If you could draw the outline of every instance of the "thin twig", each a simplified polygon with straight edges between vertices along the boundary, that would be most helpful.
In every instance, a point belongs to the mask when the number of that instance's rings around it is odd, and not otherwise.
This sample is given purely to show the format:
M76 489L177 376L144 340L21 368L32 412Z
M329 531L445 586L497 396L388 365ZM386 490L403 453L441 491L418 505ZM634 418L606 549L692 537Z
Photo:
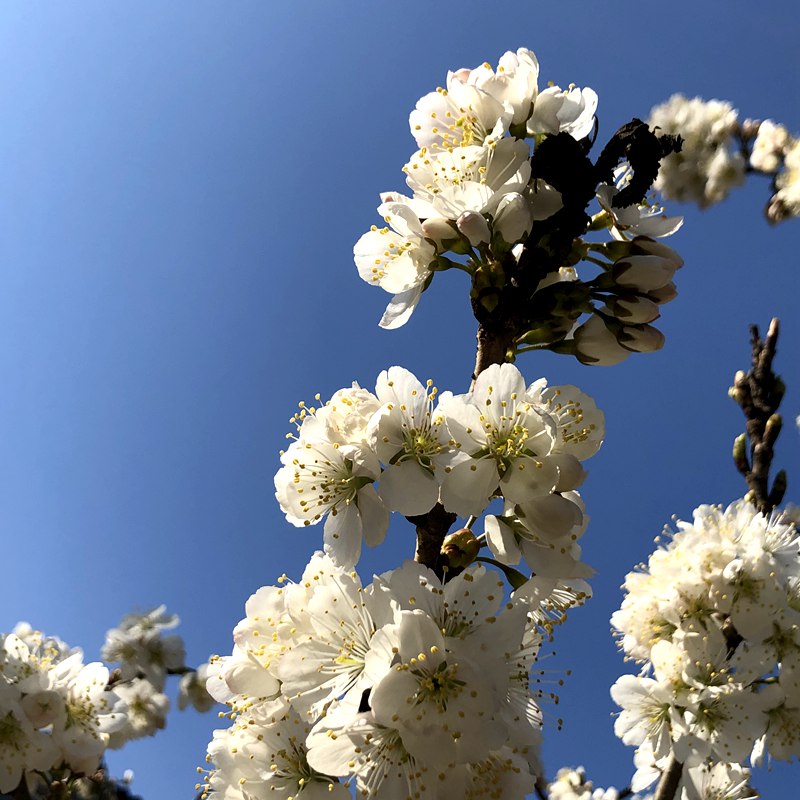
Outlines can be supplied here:
M778 319L772 319L766 336L762 342L756 325L751 327L752 366L749 372L737 371L730 394L742 409L746 422L746 439L742 436L737 438L734 448L734 463L747 482L749 490L748 497L762 513L767 514L782 501L786 486L786 477L783 471L779 472L770 490L769 474L774 454L774 446L782 425L781 418L777 411L785 389L781 379L771 370L776 351L779 328ZM749 459L746 445L749 441Z

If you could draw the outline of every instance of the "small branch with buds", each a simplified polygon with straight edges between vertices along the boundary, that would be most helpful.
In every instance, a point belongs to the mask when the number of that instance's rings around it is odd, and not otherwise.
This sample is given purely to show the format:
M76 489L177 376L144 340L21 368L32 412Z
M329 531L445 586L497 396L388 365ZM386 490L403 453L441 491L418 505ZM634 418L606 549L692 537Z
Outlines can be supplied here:
M751 326L752 365L749 372L737 371L729 395L742 408L746 421L746 432L735 438L733 450L734 463L747 482L749 489L746 499L752 502L762 514L768 514L782 501L786 487L786 475L782 469L769 489L769 473L774 453L774 446L782 425L781 418L777 411L785 390L783 382L772 370L779 331L779 320L773 317L764 341L760 337L756 325ZM673 800L681 778L683 765L672 754L658 784L653 800ZM723 631L728 647L728 659L732 656L742 639L728 619Z
M774 446L782 426L782 418L777 412L785 390L783 382L772 370L779 331L778 319L772 319L766 337L762 342L757 326L751 326L752 366L749 372L737 371L729 394L741 408L746 418L746 432L735 438L733 450L734 463L747 482L749 489L747 499L753 502L761 513L767 514L782 501L786 488L786 473L782 470L778 472L770 489L769 474L774 452Z

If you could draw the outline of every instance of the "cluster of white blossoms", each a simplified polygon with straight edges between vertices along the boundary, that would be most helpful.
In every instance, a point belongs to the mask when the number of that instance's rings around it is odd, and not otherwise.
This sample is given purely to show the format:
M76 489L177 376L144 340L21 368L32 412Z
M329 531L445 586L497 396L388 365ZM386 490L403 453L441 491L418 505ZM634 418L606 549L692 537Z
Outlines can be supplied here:
M644 788L659 776L671 754L688 769L707 764L702 780L729 784L729 794L713 795L738 799L753 796L740 765L748 759L757 764L766 756L787 761L800 755L800 537L791 518L776 513L768 519L742 500L726 508L702 506L695 511L693 523L681 522L668 545L655 551L644 569L629 574L625 580L626 598L611 618L626 656L644 664L640 675L623 675L610 690L616 703L622 707L614 731L626 744L637 746L634 791Z
M800 217L800 139L791 138L786 142L782 152L783 160L783 169L775 176L775 192L767 208L767 216L770 221L778 222L790 218ZM762 128L767 123L762 123Z
M748 780L750 771L737 765L718 763L710 766L702 764L686 769L683 773L675 794L676 800L753 800L759 796L749 785ZM620 791L612 787L606 789L595 788L592 782L588 780L582 767L576 769L563 768L558 771L556 778L548 787L548 800L619 800L624 797L630 800L653 800L653 794L640 795L632 793L630 789Z
M580 767L574 769L566 767L559 769L555 779L547 786L547 794L548 800L619 800L620 792L612 787L605 789L599 788L595 789L593 783L587 779L584 769ZM637 795L625 794L631 800L653 800L651 795L641 798Z
M718 100L705 101L698 97L691 99L676 93L668 101L651 109L649 124L670 133L680 134L683 140L682 150L663 159L655 186L665 197L681 201L696 202L703 208L723 200L731 189L743 183L747 172L752 171L771 176L773 193L765 209L767 220L773 223L800 216L800 139L793 137L785 126L770 120L759 121L747 119L740 121L738 113L730 103Z
M698 97L690 99L680 94L675 94L667 102L652 108L648 122L650 126L683 137L683 146L680 152L671 154L664 159L656 183L656 188L669 198L686 202L695 202L704 207L723 200L730 190L744 182L746 161L735 138L740 129L737 111L729 103L718 100L706 101Z
M182 638L176 634L163 635L165 631L173 630L180 622L178 615L166 613L166 607L162 605L148 612L126 615L117 627L108 630L101 655L106 662L119 664L114 674L114 691L125 701L128 710L126 723L111 735L109 746L114 749L121 748L127 741L153 735L165 726L171 701L164 691L168 674L181 674L178 704L181 709L191 705L200 711L210 710L214 702L204 687L207 665L201 666L199 670L188 670L185 666L185 650Z
M32 797L52 779L93 774L101 764L105 750L120 748L129 740L149 736L165 726L170 702L164 691L167 674L182 674L178 705L182 708L191 705L204 712L215 703L205 688L208 664L192 671L184 666L184 647L180 635L162 635L179 624L178 616L167 614L164 605L146 613L126 615L118 627L108 631L101 656L108 662L120 662L114 670L99 662L84 664L82 650L70 647L57 637L46 636L26 623L19 623L10 634L0 634L0 794L15 790L23 780Z
M495 70L489 64L448 73L446 86L421 97L409 120L418 149L403 168L411 195L383 193L378 211L385 224L362 235L353 250L361 279L394 295L380 323L386 329L404 325L436 272L458 267L473 276L472 300L490 314L513 278L516 290L534 298L532 328L519 330L519 345L562 343L560 352L570 352L589 364L614 364L632 352L648 352L660 348L664 338L649 324L659 316L659 306L676 296L670 277L683 262L675 252L651 240L677 231L683 219L665 216L660 204L645 199L614 203L632 171L626 161L616 171L593 168L584 155L596 126L597 95L591 88L538 88L539 63L530 49L504 53ZM607 251L602 244L580 238L584 233L609 230L617 246ZM596 274L598 265L603 271L598 278L578 280L578 262ZM561 136L572 137L572 146L559 145L547 152L547 142ZM592 219L583 211L595 191L599 210ZM569 183L573 174L584 175L589 183L577 190ZM536 174L538 169L569 194L568 203L553 185ZM623 281L619 278L630 258L638 262ZM539 253L533 269L526 250ZM555 238L566 237L566 245L551 246ZM575 196L589 195L575 207Z
M0 635L0 793L12 792L25 780L31 789L43 779L40 774L62 767L77 773L90 773L98 767L112 735L127 723L126 705L117 693L108 689L109 670L99 662L84 664L82 651L69 648L56 638L44 636L22 622L13 633Z
M211 766L201 787L205 798L261 800L279 796L307 800L350 797L353 784L359 796L387 800L467 798L520 798L533 791L536 776L541 774L538 758L541 722L537 691L528 684L542 638L525 601L506 600L500 575L475 563L444 584L431 569L411 561L363 586L357 574L340 568L328 555L315 553L299 582L262 587L246 601L246 617L235 627L233 655L213 661L208 688L217 699L230 705L231 727L215 731L206 760Z
M528 386L514 364L493 365L481 373L467 394L438 393L429 380L425 386L405 368L393 367L379 374L374 394L356 385L336 392L328 403L317 409L302 409L295 419L298 437L281 456L282 466L275 477L276 497L289 522L297 526L312 525L324 518L324 550L346 569L357 564L363 539L371 547L383 541L392 511L408 516L424 515L438 503L460 517L479 517L494 498L503 498L504 513L486 518L486 540L494 555L505 564L516 564L522 558L538 576L554 580L586 577L592 571L580 562L579 540L587 522L577 489L586 475L582 463L597 451L604 437L604 418L591 399L574 386L548 386L543 378Z

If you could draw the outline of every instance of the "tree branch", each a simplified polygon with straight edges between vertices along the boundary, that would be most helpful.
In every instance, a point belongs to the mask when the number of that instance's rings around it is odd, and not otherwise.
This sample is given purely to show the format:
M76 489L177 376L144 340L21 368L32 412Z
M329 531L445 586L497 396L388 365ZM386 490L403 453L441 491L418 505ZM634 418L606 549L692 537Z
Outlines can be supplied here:
M416 528L417 541L414 560L425 565L442 577L441 549L444 539L457 517L456 513L447 512L441 504L437 503L429 512L421 515L406 517Z
M663 772L654 796L654 800L672 800L674 797L681 778L683 765L671 754L667 767Z
M513 344L513 338L510 333L493 329L483 323L478 326L476 337L477 341L476 360L470 389L472 389L478 376L487 368L493 364L501 364L506 362L506 356L509 349Z

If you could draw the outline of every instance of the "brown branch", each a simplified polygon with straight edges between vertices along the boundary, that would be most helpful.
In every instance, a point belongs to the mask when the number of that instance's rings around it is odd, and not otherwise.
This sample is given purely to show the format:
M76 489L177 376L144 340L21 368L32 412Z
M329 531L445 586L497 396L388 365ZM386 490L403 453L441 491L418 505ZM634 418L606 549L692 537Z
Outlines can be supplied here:
M456 513L447 512L441 504L437 503L429 512L421 515L406 517L416 528L417 541L414 560L434 570L441 578L442 574L441 551L444 539L457 517Z
M475 380L485 369L494 364L501 364L507 362L507 354L514 342L514 335L509 331L502 331L491 328L484 324L480 324L476 336L477 341L476 358L470 389L474 388Z
M513 341L509 341L507 335L491 330L485 325L479 325L477 334L478 346L475 352L475 368L472 373L472 383L470 389L475 386L478 375L493 364L504 364L506 360L506 354Z
M744 436L737 437L734 446L734 461L737 468L744 477L749 487L748 497L762 513L767 514L782 501L786 486L786 477L783 470L777 475L770 490L769 474L774 454L774 446L783 422L777 411L785 389L781 379L771 370L776 351L779 328L778 319L772 319L766 337L762 341L756 326L751 326L752 365L749 372L738 371L729 394L742 409L746 422L746 441ZM747 442L749 442L749 459L747 452Z
M662 773L659 783L654 796L654 800L672 800L674 797L681 778L683 765L671 754L666 768Z

